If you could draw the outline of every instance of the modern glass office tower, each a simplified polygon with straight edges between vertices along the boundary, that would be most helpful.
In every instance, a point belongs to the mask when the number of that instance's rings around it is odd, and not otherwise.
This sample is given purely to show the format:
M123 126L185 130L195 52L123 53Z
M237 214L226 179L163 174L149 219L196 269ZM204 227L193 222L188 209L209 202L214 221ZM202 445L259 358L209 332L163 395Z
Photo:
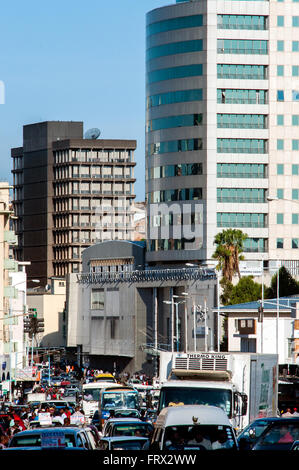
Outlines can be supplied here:
M213 243L215 234L226 228L239 228L248 235L245 245L245 257L255 265L274 266L279 259L287 266L296 267L299 262L299 31L299 0L231 0L187 1L177 0L176 3L150 11L147 15L146 28L146 88L147 98L146 121L146 189L149 212L147 261L151 264L167 263L206 262L211 260L215 247ZM185 221L202 224L202 231L193 237L182 229L180 237L178 226L184 227ZM191 201L195 204L187 218L170 209L175 205L182 207ZM161 204L170 208L168 214L158 209Z

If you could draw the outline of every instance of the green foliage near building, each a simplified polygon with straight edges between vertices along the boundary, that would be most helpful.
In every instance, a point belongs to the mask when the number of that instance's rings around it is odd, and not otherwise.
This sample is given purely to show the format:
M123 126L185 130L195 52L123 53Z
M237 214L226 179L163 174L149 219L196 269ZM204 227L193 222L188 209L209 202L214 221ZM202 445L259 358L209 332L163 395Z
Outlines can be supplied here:
M252 276L243 276L236 285L234 285L223 278L220 282L223 289L221 297L221 301L223 305L232 305L254 301L262 299L262 285L254 281Z
M279 297L284 297L299 294L299 282L296 281L285 267L281 267L279 270ZM265 289L265 299L277 298L277 273L272 278L270 287Z

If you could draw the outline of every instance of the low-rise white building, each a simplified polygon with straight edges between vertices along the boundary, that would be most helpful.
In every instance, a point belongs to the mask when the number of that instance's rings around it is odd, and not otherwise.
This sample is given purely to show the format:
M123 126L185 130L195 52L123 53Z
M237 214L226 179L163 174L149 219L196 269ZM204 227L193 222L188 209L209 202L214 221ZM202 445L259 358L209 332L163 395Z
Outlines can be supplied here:
M225 333L228 343L228 351L252 352L263 353L278 353L279 357L279 364L295 364L296 357L299 352L299 296L290 296L277 299L264 300L263 305L263 311L261 311L262 303L258 301L221 307L220 312L227 320L225 328Z

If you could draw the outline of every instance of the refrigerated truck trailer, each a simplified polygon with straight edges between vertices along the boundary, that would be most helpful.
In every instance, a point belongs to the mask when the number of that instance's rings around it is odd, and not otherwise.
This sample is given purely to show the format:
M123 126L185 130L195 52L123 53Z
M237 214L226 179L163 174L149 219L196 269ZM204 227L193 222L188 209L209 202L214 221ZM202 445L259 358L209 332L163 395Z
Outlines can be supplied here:
M221 407L226 413L237 432L241 430L256 418L270 416L277 416L278 408L278 356L274 354L265 354L232 352L214 353L209 352L191 353L178 353L160 352L160 379L161 387L158 413L165 407L194 404L203 404Z

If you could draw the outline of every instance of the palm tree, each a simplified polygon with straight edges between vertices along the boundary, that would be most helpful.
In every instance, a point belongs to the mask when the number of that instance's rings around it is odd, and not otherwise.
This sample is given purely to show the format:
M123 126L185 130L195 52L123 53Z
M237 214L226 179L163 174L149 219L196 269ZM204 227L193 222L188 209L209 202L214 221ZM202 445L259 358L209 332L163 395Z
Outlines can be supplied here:
M215 251L213 255L213 258L218 260L218 264L217 268L222 270L222 274L225 279L231 282L234 275L236 273L240 279L239 261L245 259L241 254L243 250L243 246L244 242L247 238L247 234L245 234L240 230L232 229L228 229L218 233L215 237L214 242L217 246Z

